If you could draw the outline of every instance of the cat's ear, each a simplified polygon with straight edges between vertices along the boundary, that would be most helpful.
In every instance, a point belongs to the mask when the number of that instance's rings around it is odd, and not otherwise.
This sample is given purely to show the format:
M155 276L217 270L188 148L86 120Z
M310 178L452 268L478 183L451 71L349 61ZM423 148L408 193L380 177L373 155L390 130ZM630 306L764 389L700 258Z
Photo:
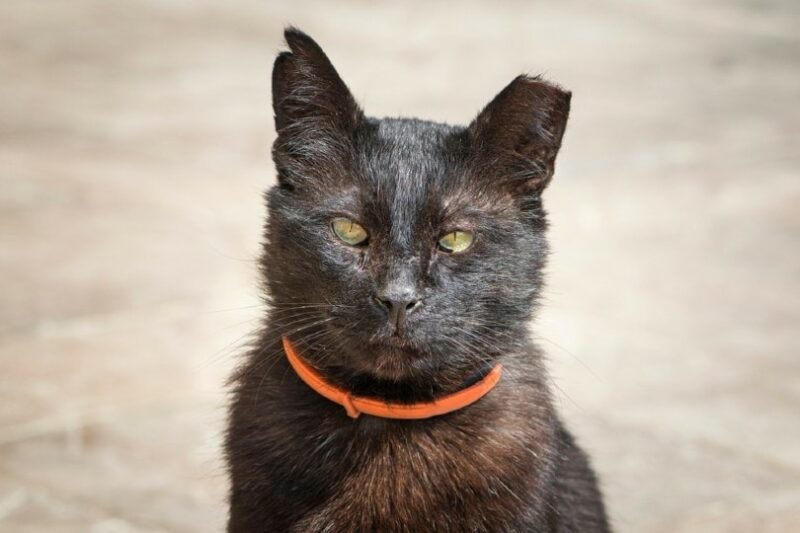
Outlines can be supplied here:
M496 178L510 183L517 191L539 193L547 186L553 175L556 156L559 150L569 114L571 93L541 79L522 75L516 78L497 95L479 114L468 129L473 148L485 167Z
M296 28L290 27L285 30L284 36L290 50L281 52L275 60L272 77L272 92L276 129L279 135L292 135L292 130L323 127L336 129L338 134L353 129L363 115L355 100L326 55L318 44L306 34Z

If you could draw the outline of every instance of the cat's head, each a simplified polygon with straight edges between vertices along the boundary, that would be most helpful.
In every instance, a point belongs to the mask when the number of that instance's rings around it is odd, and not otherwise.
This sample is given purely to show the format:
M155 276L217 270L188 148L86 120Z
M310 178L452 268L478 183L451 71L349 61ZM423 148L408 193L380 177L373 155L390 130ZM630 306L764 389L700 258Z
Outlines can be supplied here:
M520 75L493 99L466 128L412 119L377 119L366 117L320 47L304 33L290 28L285 34L290 50L277 56L273 73L273 102L278 136L273 149L279 183L268 192L269 215L263 261L273 321L305 352L315 354L318 363L388 380L428 375L442 368L479 369L523 338L542 284L541 275L547 252L541 194L551 178L568 115L571 94L540 79Z

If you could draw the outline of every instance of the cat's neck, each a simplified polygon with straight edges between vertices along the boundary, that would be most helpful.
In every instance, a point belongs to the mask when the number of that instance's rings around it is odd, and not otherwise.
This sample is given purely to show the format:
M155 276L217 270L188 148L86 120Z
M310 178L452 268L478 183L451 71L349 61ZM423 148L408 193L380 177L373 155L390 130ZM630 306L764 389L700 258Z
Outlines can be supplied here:
M357 397L372 398L386 402L410 404L421 402L429 402L462 390L485 378L500 361L500 354L511 350L499 349L495 357L488 357L484 360L465 362L458 365L451 362L429 367L398 379L391 379L379 377L370 373L338 365L326 364L325 360L330 359L324 351L313 346L299 345L299 350L302 356L326 382ZM281 332L275 332L276 342L280 342ZM280 358L286 355L281 352ZM460 360L456 356L452 360Z
M484 363L470 371L464 370L449 373L446 378L440 375L435 371L427 375L413 376L398 380L382 379L366 373L357 373L344 368L337 368L323 367L320 372L331 383L350 392L353 396L378 399L386 402L401 403L409 403L428 402L462 390L476 383L487 376L495 364ZM441 375L446 371L439 370Z

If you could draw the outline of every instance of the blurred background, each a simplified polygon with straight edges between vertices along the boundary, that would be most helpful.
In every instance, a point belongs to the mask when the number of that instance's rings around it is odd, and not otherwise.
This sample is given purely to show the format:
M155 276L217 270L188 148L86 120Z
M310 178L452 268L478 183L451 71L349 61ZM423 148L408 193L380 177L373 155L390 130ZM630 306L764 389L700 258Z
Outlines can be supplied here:
M6 0L0 4L0 531L216 532L224 528L226 481L220 450L226 403L224 382L261 313L254 264L264 212L261 193L274 182L269 74L286 23L296 24L320 42L370 115L407 115L464 124L517 73L540 73L574 91L573 110L556 176L545 197L552 219L553 250L545 310L531 330L547 350L560 408L600 473L612 519L619 532L791 532L800 525L800 4L787 0L491 2L351 2Z

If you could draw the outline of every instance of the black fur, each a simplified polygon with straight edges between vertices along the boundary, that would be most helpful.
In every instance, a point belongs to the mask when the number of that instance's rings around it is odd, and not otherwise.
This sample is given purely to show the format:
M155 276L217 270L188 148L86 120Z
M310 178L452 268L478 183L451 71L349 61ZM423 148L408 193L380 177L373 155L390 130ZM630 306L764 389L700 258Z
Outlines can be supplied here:
M278 135L273 151L279 182L267 195L269 211L262 264L270 311L257 342L234 377L234 395L226 446L232 481L229 531L411 531L556 531L609 532L594 473L553 409L541 354L526 332L540 293L547 248L541 194L551 179L569 111L570 94L540 78L517 77L465 128L412 119L375 119L366 117L320 47L302 32L290 28L285 35L290 51L279 54L273 71L273 99ZM357 394L401 402L426 401L459 389L500 360L505 372L499 385L478 403L448 415L420 421L385 420L364 415L354 420L301 382L288 365L279 342L287 334L306 358L331 381ZM366 244L354 248L336 239L329 226L340 215L360 222L370 234ZM441 234L458 229L472 232L476 240L467 252L449 255L436 247ZM401 333L392 327L380 299L422 302L405 317Z

